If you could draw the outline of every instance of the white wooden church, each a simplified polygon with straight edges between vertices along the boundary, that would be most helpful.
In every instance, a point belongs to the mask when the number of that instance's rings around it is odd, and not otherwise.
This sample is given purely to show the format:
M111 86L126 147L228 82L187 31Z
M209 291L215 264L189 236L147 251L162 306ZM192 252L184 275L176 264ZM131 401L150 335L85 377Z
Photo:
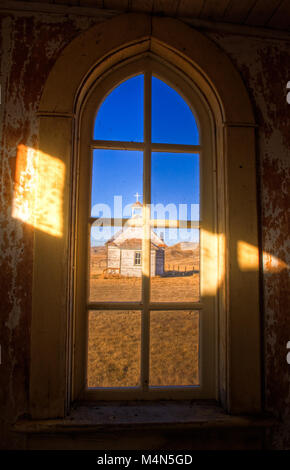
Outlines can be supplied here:
M125 228L116 233L111 239L107 241L107 267L108 271L112 270L124 276L135 277L141 277L142 273L142 244L143 232L142 209L142 205L138 200L138 193L137 200L132 206L132 213L131 217L128 221ZM152 229L151 232L151 276L163 275L164 271L164 261L165 255L164 251L166 246L163 239L156 234Z

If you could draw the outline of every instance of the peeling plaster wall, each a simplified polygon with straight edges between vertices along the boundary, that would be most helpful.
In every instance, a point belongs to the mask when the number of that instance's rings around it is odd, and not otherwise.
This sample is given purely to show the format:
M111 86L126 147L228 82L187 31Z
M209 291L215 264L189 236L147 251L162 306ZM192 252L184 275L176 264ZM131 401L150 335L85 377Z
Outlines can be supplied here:
M17 145L22 144L37 148L38 121L36 113L45 81L55 61L65 46L77 35L99 21L103 21L108 14L98 18L36 14L0 15L1 74L2 101L0 108L1 177L0 198L0 296L1 302L0 343L2 347L2 363L0 367L0 448L21 448L26 446L23 439L10 433L9 426L20 416L28 413L29 355L33 254L33 229L11 217ZM285 268L285 264L290 264L289 235L290 107L286 101L286 84L290 77L290 64L289 41L255 38L211 32L207 33L229 56L242 75L252 100L258 125L257 134L257 182L259 194L259 208L261 248L264 252L263 274L261 284L263 297L263 325L264 343L263 360L265 371L265 407L283 421L269 437L267 446L277 448L290 448L290 367L286 361L286 344L290 339L289 300L289 272Z
M290 151L290 106L286 100L286 85L290 78L290 41L263 39L211 33L210 37L219 44L230 57L240 72L252 100L258 125L257 136L257 170L258 180L261 247L263 254L263 274L262 281L264 337L265 397L265 407L283 421L275 430L273 435L269 436L269 445L278 448L290 448L290 366L286 360L286 345L290 338L290 284L288 264L290 267Z
M26 445L17 435L10 435L8 424L13 422L20 416L28 413L30 335L33 252L33 229L12 217L13 184L15 171L17 147L21 144L37 149L38 120L37 113L38 105L46 79L56 59L66 45L79 33L96 23L96 19L81 17L72 18L44 15L21 16L1 15L0 20L1 70L0 77L1 81L2 101L0 109L0 141L1 145L0 194L0 295L1 302L0 341L2 349L2 363L0 367L0 448L10 447L19 448Z

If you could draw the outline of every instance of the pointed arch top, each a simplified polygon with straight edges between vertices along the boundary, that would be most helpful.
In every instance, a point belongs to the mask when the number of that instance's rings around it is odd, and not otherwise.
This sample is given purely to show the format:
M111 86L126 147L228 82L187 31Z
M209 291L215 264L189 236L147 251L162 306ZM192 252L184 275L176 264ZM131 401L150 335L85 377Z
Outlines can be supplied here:
M212 41L203 34L176 19L156 17L144 14L129 13L116 16L97 25L80 35L67 46L59 57L50 73L44 88L39 108L39 115L54 113L52 114L74 115L79 95L90 83L98 75L102 74L124 60L132 58L142 53L151 52L170 63L176 65L198 84L210 103L212 108L216 108L216 119L219 112L221 121L239 125L254 125L255 121L251 104L247 91L239 74L226 54Z
M63 416L69 405L71 385L70 370L71 345L67 325L72 325L74 285L73 269L74 231L77 218L75 205L78 194L78 166L81 160L88 167L88 158L81 159L78 147L78 127L86 99L95 90L103 97L106 77L112 86L118 83L123 64L135 66L141 54L150 55L167 65L168 72L181 72L186 87L194 89L204 105L213 124L209 132L212 143L216 178L213 190L216 198L219 244L220 270L218 275L225 276L220 290L219 345L219 394L223 406L232 413L258 413L261 408L261 386L259 273L258 268L249 272L241 269L238 257L239 242L254 248L259 247L257 222L255 120L248 92L238 72L226 54L212 41L203 34L176 19L156 17L144 14L129 13L116 16L97 25L77 37L63 50L52 69L45 84L39 107L39 147L41 151L60 160L66 168L62 199L63 237L52 237L40 231L35 231L34 246L33 301L32 310L30 392L30 409L32 418L53 418ZM247 301L247 309L241 301L241 293Z

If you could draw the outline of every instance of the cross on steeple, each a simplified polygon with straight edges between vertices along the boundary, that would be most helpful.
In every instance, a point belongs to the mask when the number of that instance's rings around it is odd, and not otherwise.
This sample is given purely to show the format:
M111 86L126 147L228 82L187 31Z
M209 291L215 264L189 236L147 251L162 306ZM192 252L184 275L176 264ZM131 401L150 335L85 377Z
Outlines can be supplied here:
M142 195L138 194L138 192L133 196L136 197L136 202L140 202L138 200L138 198Z
M141 217L142 215L142 205L138 200L141 195L137 192L134 196L136 197L136 201L133 205L132 203L132 217Z

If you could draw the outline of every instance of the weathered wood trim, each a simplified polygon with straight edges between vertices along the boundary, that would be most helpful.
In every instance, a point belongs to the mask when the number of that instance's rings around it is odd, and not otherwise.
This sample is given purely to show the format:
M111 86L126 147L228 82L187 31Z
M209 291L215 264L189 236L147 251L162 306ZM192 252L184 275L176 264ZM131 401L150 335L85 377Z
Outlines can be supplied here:
M143 306L143 302L89 302L87 305L88 310L140 310ZM150 311L153 310L202 310L203 306L201 302L154 302L149 302L148 307Z
M78 125L66 117L59 117L75 113L79 117L82 111L81 106L97 76L103 77L104 73L128 59L133 61L141 52L150 51L167 64L168 68L179 70L186 78L187 82L204 100L215 122L217 178L218 233L223 233L225 241L224 254L220 256L220 267L226 262L226 268L217 293L220 305L219 338L220 383L224 385L223 402L230 412L248 413L260 411L260 333L257 276L259 267L253 272L242 271L237 261L237 242L242 238L257 248L257 227L255 179L255 145L254 132L255 122L249 97L241 78L231 62L219 48L202 34L176 20L140 14L129 14L116 17L94 27L78 37L65 49L53 68L46 83L39 108L40 115L48 113L47 117L41 117L39 134L40 150L60 158L66 163L67 176L63 204L64 236L56 241L36 231L35 236L33 299L30 392L31 415L36 418L48 418L65 415L67 378L66 373L66 322L69 315L66 294L69 285L68 266L68 242L71 219L70 202L81 193L71 193L70 188L72 167L74 177L78 179L78 166L73 161L73 153L78 151ZM84 212L78 218L78 223L87 223L89 215ZM78 320L74 330L86 328L84 320ZM84 250L73 256L72 270L77 256L87 258ZM247 315L245 311L241 298L247 298ZM90 174L90 161L84 171ZM88 272L84 271L80 279L85 279ZM85 364L79 363L80 375ZM88 130L87 141L92 139ZM81 305L87 305L84 298ZM225 122L232 125L223 127ZM71 135L75 137L73 146ZM246 198L242 200L242 194L246 194ZM77 289L82 287L75 283ZM87 54L83 54L84 46Z
M145 144L141 142L112 141L100 140L93 140L91 146L94 149L100 149L123 150L129 150L144 151L145 147ZM152 143L151 148L153 152L159 152L166 153L164 152L173 153L198 153L202 150L200 145L168 144L160 143Z
M59 4L48 2L36 2L16 0L3 0L0 8L0 12L11 13L15 15L36 15L43 12L52 16L61 14L75 16L85 16L108 19L121 13L121 9L114 9L76 5L66 4ZM175 15L169 14L167 15L175 17L201 31L213 31L250 37L265 38L273 40L290 40L290 33L284 28L272 28L268 26L258 25L249 26L242 23L226 22L218 21L214 19L210 20L195 18L193 14L186 15L177 13ZM130 10L133 14L134 10L134 2Z
M196 229L200 228L200 222L193 220L181 220L159 219L151 219L150 224L152 228L160 227L163 228L181 228ZM137 220L135 224L133 220L126 218L113 218L93 217L89 217L89 224L92 225L96 222L98 222L98 225L107 226L118 226L122 227L127 226L130 220L129 226L132 227L136 226L140 226L140 222Z

